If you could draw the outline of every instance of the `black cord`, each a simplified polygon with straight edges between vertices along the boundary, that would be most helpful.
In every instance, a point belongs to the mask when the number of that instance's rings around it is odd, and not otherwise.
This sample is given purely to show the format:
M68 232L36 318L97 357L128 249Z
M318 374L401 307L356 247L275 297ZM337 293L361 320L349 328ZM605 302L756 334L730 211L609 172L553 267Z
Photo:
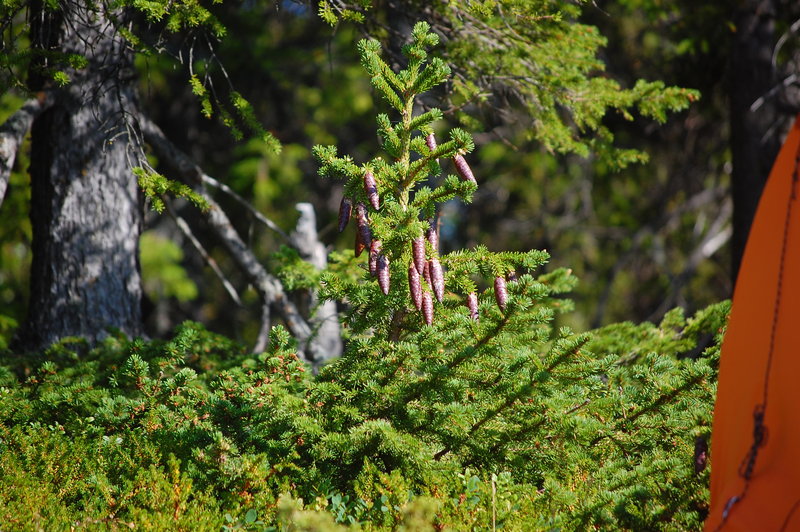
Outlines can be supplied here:
M728 499L723 510L722 519L714 532L721 530L735 505L743 500L747 493L752 475L757 461L759 449L766 443L768 431L764 423L764 419L768 402L769 382L776 338L779 313L782 296L785 261L788 248L788 239L792 212L797 193L797 186L800 179L800 146L795 156L795 166L791 186L791 192L788 196L777 282L775 301L774 305L767 362L765 370L762 397L762 402L754 407L753 416L753 441L738 470L739 475L745 479L745 485L740 493ZM784 530L791 516L800 504L799 499L790 510L781 529Z

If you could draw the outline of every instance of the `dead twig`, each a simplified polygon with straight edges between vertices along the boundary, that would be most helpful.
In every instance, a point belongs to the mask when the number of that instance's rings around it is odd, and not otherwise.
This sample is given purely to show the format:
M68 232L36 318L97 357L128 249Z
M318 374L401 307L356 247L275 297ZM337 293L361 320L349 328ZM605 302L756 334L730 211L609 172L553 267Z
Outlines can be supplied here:
M279 280L267 272L251 250L239 235L225 212L204 187L206 173L171 142L154 122L144 115L138 115L137 121L143 137L160 159L172 167L180 180L190 185L209 204L209 209L203 212L203 216L211 229L226 248L236 264L256 290L262 303L262 316L259 337L254 347L255 352L263 351L267 345L267 334L269 329L270 309L275 308L298 343L298 356L304 360L313 364L325 359L327 355L317 341L312 329L285 292Z
M22 107L9 117L0 127L0 206L2 204L7 188L11 172L15 162L17 153L35 118L54 103L52 97L49 93L41 92L38 96L25 102Z

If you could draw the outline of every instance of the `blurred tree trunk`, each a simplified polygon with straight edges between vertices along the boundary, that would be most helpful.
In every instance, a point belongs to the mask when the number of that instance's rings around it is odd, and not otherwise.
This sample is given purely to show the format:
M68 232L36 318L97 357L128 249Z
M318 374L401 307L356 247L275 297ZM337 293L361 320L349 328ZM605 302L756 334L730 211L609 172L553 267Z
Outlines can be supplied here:
M71 79L69 84L53 91L54 105L37 118L32 127L31 182L31 217L33 232L30 298L27 317L18 336L18 348L38 349L66 336L83 336L93 343L107 334L107 327L116 328L128 335L141 335L141 284L138 261L138 248L142 222L142 212L138 188L129 168L136 156L128 118L136 102L132 53L109 20L102 3L89 5L80 1L60 3L57 11L47 9L40 0L32 2L29 13L32 45L41 55L31 68L30 89L47 89L47 70L54 67L48 52L78 54L89 60L86 68L65 70Z
M732 254L732 273L736 278L749 232L762 191L792 115L798 111L796 102L792 103L790 95L773 60L773 56L778 38L776 24L778 20L789 21L797 7L780 0L742 0L733 18L735 29L731 58L730 90L731 132L733 219ZM788 61L790 70L795 61Z

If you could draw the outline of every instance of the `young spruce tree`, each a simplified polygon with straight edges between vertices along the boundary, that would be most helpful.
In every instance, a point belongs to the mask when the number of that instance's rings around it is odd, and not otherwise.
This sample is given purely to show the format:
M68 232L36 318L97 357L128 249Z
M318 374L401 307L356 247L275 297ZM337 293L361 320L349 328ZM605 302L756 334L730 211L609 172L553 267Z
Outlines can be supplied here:
M344 356L321 371L317 392L327 397L326 408L340 414L328 416L328 428L341 436L322 443L337 462L350 462L354 478L365 465L362 457L369 456L383 471L402 470L421 483L440 462L479 466L489 463L510 467L540 458L537 446L518 444L541 421L540 405L532 392L539 381L586 377L588 368L576 363L588 338L561 331L555 342L551 337L551 319L568 305L556 297L573 286L569 271L563 269L535 279L530 273L549 258L543 251L493 253L482 247L445 254L439 252L437 210L442 203L457 197L468 203L478 186L464 157L474 146L470 135L461 129L451 129L445 142L436 142L433 125L443 115L437 108L414 116L415 97L448 79L451 70L438 58L429 59L426 49L439 41L424 22L413 28L411 42L403 50L409 64L397 74L381 59L379 43L369 40L359 42L360 56L373 84L399 116L378 115L379 134L385 154L358 166L349 156L338 157L335 146L314 148L322 176L346 180L339 225L346 225L352 207L355 224L355 251L336 255L339 261L357 267L334 269L322 276L322 296L348 303L349 309L343 321L350 339ZM459 175L442 176L442 166L449 166Z
M545 528L558 523L587 524L621 519L595 498L604 493L607 501L625 498L626 489L643 490L648 500L656 494L646 488L646 476L666 464L675 471L684 466L686 482L699 490L690 447L700 428L682 436L688 443L682 458L668 456L677 441L655 453L651 434L641 435L633 420L658 418L667 432L706 424L712 389L704 385L712 370L707 361L684 366L671 357L655 357L628 374L628 362L620 363L619 351L604 349L604 342L595 342L599 356L586 348L592 336L553 329L554 315L569 310L572 304L561 296L577 282L566 268L535 277L535 270L549 259L545 251L491 253L483 246L442 255L438 246L438 206L457 197L468 204L479 184L464 157L474 148L469 133L453 128L442 143L433 130L442 113L436 108L415 116L415 97L448 79L451 70L440 59L428 57L427 49L439 41L425 23L418 23L404 52L409 64L396 74L381 58L379 43L369 40L359 42L360 57L373 85L397 114L377 116L378 130L384 153L360 165L331 146L314 148L322 176L345 181L339 227L342 231L355 211L355 251L335 254L338 264L322 276L322 296L348 304L344 325L350 341L343 357L323 369L314 387L315 403L326 412L314 453L325 477L369 486L361 476L397 472L424 492L448 469L454 478L473 468L488 474L506 473L538 495L538 505L565 504L576 509L568 518L561 509L529 519ZM671 318L675 328L719 329L725 308L713 308L694 322ZM604 466L617 473L593 484L583 506L575 480L597 474ZM656 504L657 510L631 510L630 525L652 523L653 514L675 513ZM697 333L689 333L684 349L693 348ZM626 449L608 455L608 442ZM674 412L673 405L682 399L684 414ZM611 385L628 387L617 395ZM443 168L453 168L454 174L443 176ZM618 418L631 413L631 422Z

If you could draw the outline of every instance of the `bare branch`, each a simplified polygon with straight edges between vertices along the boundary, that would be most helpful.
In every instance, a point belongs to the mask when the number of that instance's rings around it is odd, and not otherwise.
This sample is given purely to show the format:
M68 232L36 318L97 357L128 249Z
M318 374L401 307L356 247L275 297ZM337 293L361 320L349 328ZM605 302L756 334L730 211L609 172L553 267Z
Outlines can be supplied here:
M733 206L732 201L726 198L717 216L706 232L704 237L696 244L695 248L690 254L682 270L676 275L672 276L670 284L670 292L648 319L649 322L664 314L670 307L674 306L683 288L691 279L692 275L703 261L709 258L727 242L732 237L732 228L730 222Z
M701 209L706 205L723 201L726 194L726 187L720 186L703 190L685 201L670 212L666 213L658 220L653 223L644 225L632 236L630 248L620 256L611 271L604 290L599 299L592 323L592 327L599 327L608 302L610 298L612 289L617 276L621 273L631 259L641 252L641 248L647 238L672 231L686 213ZM718 243L718 239L703 239L697 249L710 250ZM704 257L699 255L695 252L691 260L699 263L701 259L710 257L724 242L714 248L712 253ZM728 204L723 204L722 213L717 220L725 220L730 213ZM688 271L692 271L698 266L694 262ZM717 227L713 234L715 235L720 231Z
M0 204L1 206L7 189L9 179L19 148L22 143L34 120L39 114L52 105L52 98L48 93L42 92L37 97L29 100L0 126Z
M222 191L230 196L246 209L260 222L283 237L288 242L290 237L276 224L267 218L250 203L225 184L203 173L202 177L203 183Z
M258 334L253 348L253 352L258 353L265 351L267 349L269 342L269 333L271 329L271 310L270 305L267 301L262 301L262 316ZM308 360L308 357L303 357L307 360Z
M242 306L241 300L237 291L226 277L215 260L210 255L199 240L195 237L189 225L183 218L176 214L170 206L169 202L165 202L167 211L183 234L191 243L206 263L212 270L220 281L231 298L238 306Z
M773 50L771 61L773 68L777 68L777 58L780 51L786 42L794 35L800 32L800 18L792 23L788 30L783 33L777 42Z
M268 329L270 307L276 308L299 345L298 356L311 363L325 359L327 354L315 340L311 328L287 296L280 281L268 273L236 231L226 214L216 201L208 194L203 185L205 174L190 158L167 139L161 129L146 116L140 114L138 121L144 138L161 160L173 167L181 180L194 187L195 191L205 199L210 208L203 214L210 227L225 246L239 268L255 288L262 302L262 330Z
M775 85L751 104L750 109L751 112L755 112L769 99L787 87L793 84L798 80L798 76L795 72L786 77L779 83Z

